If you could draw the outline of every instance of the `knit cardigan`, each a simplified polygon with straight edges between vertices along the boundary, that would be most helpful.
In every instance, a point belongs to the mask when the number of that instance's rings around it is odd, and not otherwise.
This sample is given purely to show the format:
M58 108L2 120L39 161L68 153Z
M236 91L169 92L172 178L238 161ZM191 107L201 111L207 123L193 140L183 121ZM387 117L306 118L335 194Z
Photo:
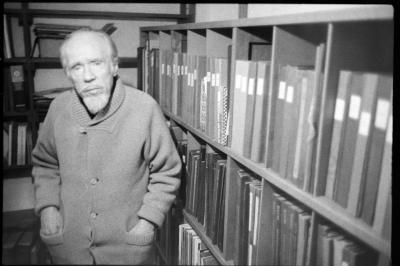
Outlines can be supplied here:
M173 202L180 183L181 162L162 113L156 102L148 94L124 85L118 78L110 102L104 110L91 119L74 89L64 93L53 100L40 131L37 142L32 154L35 195L35 211L37 215L47 206L57 206L63 218L63 227L60 233L48 236L41 233L41 238L47 245L54 261L63 264L102 264L143 264L151 257L154 232L144 235L136 235L128 233L137 223L140 217L161 226L169 209Z

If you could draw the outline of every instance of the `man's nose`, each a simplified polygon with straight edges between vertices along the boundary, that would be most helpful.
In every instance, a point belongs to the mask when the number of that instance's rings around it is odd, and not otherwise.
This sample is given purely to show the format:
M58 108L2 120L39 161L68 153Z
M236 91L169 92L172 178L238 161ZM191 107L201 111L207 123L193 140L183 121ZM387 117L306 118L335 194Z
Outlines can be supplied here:
M90 66L86 66L84 67L84 71L83 75L84 79L85 82L89 82L93 80L94 78L95 80L95 76Z

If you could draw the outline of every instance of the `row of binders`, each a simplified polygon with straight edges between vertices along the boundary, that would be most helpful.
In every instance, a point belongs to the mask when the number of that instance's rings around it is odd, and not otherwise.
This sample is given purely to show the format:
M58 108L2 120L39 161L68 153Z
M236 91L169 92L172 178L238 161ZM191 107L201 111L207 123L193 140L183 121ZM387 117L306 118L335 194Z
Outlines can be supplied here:
M359 218L383 235L385 239L389 239L388 224L391 215L386 213L391 211L391 185L392 179L391 175L392 161L392 116L393 80L391 75L376 73L348 71L341 71L338 83L338 90L336 99L332 134L325 190L325 196L348 210L351 215Z
M179 246L178 257L179 265L220 265L214 256L190 225L186 223L179 225Z
M201 131L215 141L223 145L227 145L228 137L228 110L229 106L228 75L228 59L174 52L167 50L152 49L149 53L145 48L142 52L144 58L148 57L149 66L144 68L144 90L153 96L159 103L163 109L179 117L187 124Z
M393 78L391 74L349 71L341 70L338 74L336 92L323 101L323 82L324 78L322 67L324 44L317 46L315 64L308 66L277 65L275 76L270 87L271 61L236 60L233 64L233 85L229 86L229 59L207 57L156 49L149 50L149 56L145 88L161 105L167 111L179 117L188 125L200 130L210 138L221 144L229 146L235 152L274 171L278 176L287 180L306 192L314 193L318 176L318 185L323 187L326 197L347 209L355 217L360 218L370 225L378 223L382 228L382 211L375 215L377 209L389 209L391 192L392 102ZM335 102L335 111L330 113L321 107L327 105L329 100ZM333 129L330 137L320 135L320 127ZM316 169L316 165L327 165L326 174L318 175L324 171ZM318 147L325 147L328 152L317 156Z
M200 149L189 150L188 155L186 181L186 200L185 209L196 218L199 223L203 225L206 235L211 239L212 243L217 245L222 252L223 248L224 224L225 200L226 158L225 154L215 153L208 145L201 145Z
M31 164L32 140L32 131L30 125L26 122L19 122L12 121L8 122L3 122L3 166L22 166Z

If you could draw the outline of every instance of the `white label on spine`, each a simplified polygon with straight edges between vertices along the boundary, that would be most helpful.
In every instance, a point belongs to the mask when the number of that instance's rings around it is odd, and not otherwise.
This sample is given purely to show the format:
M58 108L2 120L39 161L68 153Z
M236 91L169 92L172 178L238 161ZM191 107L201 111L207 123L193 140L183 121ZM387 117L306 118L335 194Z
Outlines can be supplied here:
M257 92L256 90L257 95L263 95L264 79L262 78L258 78L257 81Z
M370 113L366 112L362 112L361 114L360 121L359 129L358 133L363 136L368 136L369 132L370 123L371 117Z
M216 73L215 76L215 84L216 86L220 86L220 73Z
M241 92L247 93L247 78L246 76L242 76L241 83Z
M279 84L278 99L285 99L285 98L286 82L282 81L281 80Z
M251 191L250 190L249 200L249 204L250 208L252 207L254 203L253 200L253 194L255 194ZM249 219L248 229L249 233L251 231L252 221L252 216L251 213Z
M165 66L163 62L161 68L161 74L164 74L164 70Z
M375 119L375 127L379 129L385 130L387 125L387 121L389 113L389 104L390 104L388 100L380 99L378 99L377 104L376 114Z
M188 66L186 64L185 69L185 75L189 74L188 73Z
M170 75L171 70L170 69L170 65L167 65L167 75Z
M249 85L248 83L249 88L248 93L249 95L253 95L254 93L255 86L254 82L254 78L250 78L249 81Z
M359 116L361 104L361 97L357 95L351 95L350 101L349 112L349 117L356 120L359 119Z
M392 115L391 115L388 122L388 125L386 137L386 141L388 144L392 144Z
M294 102L293 101L294 90L293 86L288 86L287 90L286 101L290 103Z
M215 86L215 73L212 73L211 76L211 86Z
M241 75L240 74L236 74L236 76L235 85L236 89L240 89L241 83Z
M195 68L193 74L193 79L196 80L197 78L197 71Z
M336 101L334 117L334 119L339 121L343 121L344 111L345 105L345 101L342 99L338 98Z
M256 196L255 199L255 219L254 223L253 238L253 244L256 245L256 243L258 232L259 213L259 197Z

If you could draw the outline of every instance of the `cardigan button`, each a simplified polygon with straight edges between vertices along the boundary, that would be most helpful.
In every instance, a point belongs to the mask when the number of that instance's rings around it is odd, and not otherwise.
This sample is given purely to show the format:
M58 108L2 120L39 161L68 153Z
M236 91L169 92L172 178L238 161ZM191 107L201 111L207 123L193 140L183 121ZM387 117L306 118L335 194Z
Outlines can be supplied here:
M85 128L84 127L80 127L79 130L80 133L82 134L86 134L87 132Z
M90 182L92 185L96 185L97 184L99 180L96 178L92 178Z
M91 218L95 219L96 218L98 214L94 212L91 212L90 216L91 214Z

